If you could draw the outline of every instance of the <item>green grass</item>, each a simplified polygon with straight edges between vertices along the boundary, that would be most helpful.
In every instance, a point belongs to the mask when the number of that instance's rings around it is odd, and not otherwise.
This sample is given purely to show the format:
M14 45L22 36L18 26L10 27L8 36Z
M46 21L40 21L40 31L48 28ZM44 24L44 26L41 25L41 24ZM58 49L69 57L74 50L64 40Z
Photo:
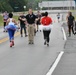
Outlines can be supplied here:
M3 18L0 14L0 26L4 25L3 24Z
M0 14L0 26L3 26L3 18ZM14 18L17 22L18 20L18 16L14 16Z
M18 16L14 16L13 18L17 21L18 21Z

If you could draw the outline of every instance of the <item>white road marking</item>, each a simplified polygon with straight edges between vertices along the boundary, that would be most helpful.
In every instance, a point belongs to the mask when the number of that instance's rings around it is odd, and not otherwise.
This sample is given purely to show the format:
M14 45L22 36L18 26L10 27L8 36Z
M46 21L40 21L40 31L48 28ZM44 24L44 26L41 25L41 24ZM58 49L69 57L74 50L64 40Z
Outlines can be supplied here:
M62 26L62 30L65 42L67 39L66 34L64 28Z
M46 75L52 75L52 74L54 71L59 62L61 58L64 53L65 52L61 51L53 65L49 71Z

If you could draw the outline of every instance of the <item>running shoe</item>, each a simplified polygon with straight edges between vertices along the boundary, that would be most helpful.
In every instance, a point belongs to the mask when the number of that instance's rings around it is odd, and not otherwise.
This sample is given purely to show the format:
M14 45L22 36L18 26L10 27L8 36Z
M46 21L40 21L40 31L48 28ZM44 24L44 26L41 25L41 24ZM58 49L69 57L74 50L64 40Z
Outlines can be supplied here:
M45 40L44 45L46 45L46 41Z
M47 46L49 46L49 43L47 43Z
M10 47L14 46L13 45L11 41L10 43Z
M12 45L14 46L14 41L12 41Z

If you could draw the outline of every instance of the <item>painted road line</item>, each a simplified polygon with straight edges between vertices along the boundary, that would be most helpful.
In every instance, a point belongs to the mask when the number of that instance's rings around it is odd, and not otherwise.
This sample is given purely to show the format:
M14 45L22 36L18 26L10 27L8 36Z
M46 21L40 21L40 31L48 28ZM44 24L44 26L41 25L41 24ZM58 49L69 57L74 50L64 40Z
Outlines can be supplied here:
M7 36L6 38L4 38L0 40L0 44L7 41L8 40L9 40ZM15 35L15 37L19 35L21 33L17 32Z
M65 42L67 39L66 34L64 28L62 26L62 30Z
M61 58L64 53L65 52L61 51L54 63L50 70L49 71L46 75L52 75L52 74L54 71L59 62Z

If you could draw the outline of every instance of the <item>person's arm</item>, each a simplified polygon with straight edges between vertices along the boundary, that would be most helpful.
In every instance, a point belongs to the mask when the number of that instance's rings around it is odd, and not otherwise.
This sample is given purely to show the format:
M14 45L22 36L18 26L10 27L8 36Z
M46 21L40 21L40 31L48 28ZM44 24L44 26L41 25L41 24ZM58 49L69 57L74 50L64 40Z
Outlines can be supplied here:
M6 25L8 25L9 21L8 22L7 20Z
M14 25L18 25L15 19L13 19L13 22L16 24Z
M36 15L34 15L35 19L35 24L38 20L38 16Z
M37 17L38 19L38 15L34 15L36 19Z
M73 15L73 24L75 21L75 19Z
M20 24L20 15L18 18L18 24Z
M25 18L26 19L25 23L28 27L28 21L27 23L28 15L26 15Z
M66 21L68 22L68 14L66 17Z
M49 24L52 24L52 18L49 17Z
M7 26L10 21L9 18L6 23Z
M18 20L21 21L21 17L19 15Z
M42 18L41 19L40 23L44 25L44 17Z
M25 16L26 20L28 19L28 15Z
M26 18L23 18L22 21L26 24L27 21Z
M75 17L73 17L73 27L75 24Z

